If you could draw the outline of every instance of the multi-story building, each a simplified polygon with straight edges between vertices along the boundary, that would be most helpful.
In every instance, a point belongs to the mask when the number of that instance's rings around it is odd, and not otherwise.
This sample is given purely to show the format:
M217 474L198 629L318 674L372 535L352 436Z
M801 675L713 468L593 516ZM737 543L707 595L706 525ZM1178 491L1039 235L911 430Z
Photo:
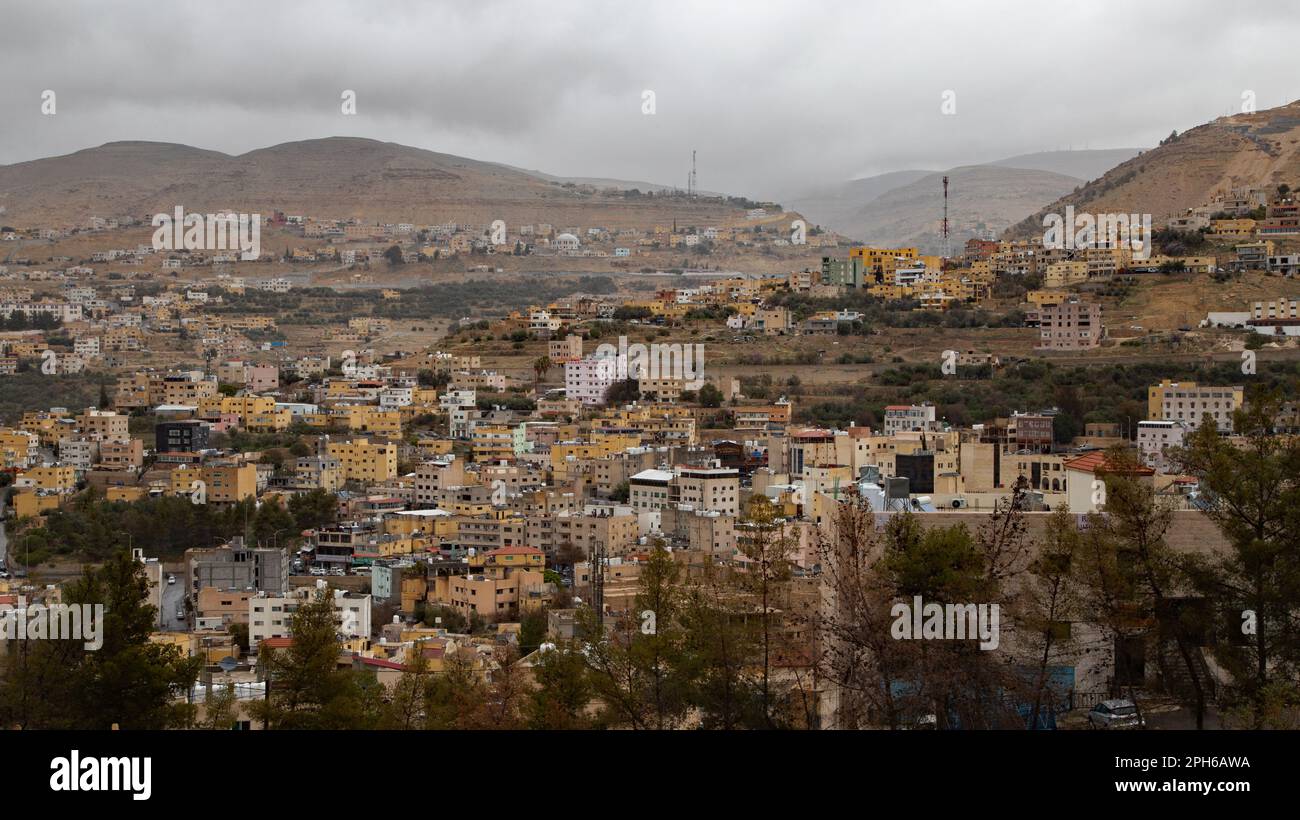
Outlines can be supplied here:
M278 548L253 548L245 546L241 538L236 538L227 546L211 548L198 548L187 550L185 554L191 594L196 595L203 589L210 588L221 590L243 590L250 589L279 595L288 589L289 561L285 550Z
M920 405L890 405L885 408L884 431L886 435L893 435L900 432L915 431L931 431L936 429L936 409L932 404L924 403Z
M338 634L346 638L371 638L371 595L328 588L323 580L315 587L301 587L288 594L260 593L248 599L249 607L248 623L250 648L258 646L265 639L291 636L292 614L312 597L321 594L328 596L333 603Z
M453 607L468 618L476 616L491 621L513 617L522 612L541 608L544 599L543 592L545 557L541 550L524 546L511 546L476 554L468 558L468 572L463 575L438 576L432 579L428 593L428 603Z
M397 447L394 442L372 443L366 438L359 438L348 442L332 441L327 444L327 454L338 461L345 480L354 480L364 484L385 481L397 475Z
M1174 420L1143 420L1138 423L1137 445L1145 465L1163 473L1171 472L1176 468L1169 456L1169 450L1183 446L1187 427L1183 422Z
M160 453L173 452L198 452L209 448L209 436L212 424L199 420L182 420L180 421L161 422L155 425L155 433L156 451Z
M1213 421L1220 433L1228 433L1233 431L1233 412L1244 405L1244 388L1240 386L1221 386L1199 385L1194 382L1173 382L1167 379L1148 389L1148 415L1150 420L1181 421L1190 432L1198 429L1207 414Z
M1099 347L1104 335L1100 305L1071 298L1054 305L1044 305L1040 311L1040 341L1036 349L1045 350L1079 350Z
M616 357L590 355L565 363L565 389L567 398L578 400L584 405L592 406L603 403L608 389L618 380L619 362Z

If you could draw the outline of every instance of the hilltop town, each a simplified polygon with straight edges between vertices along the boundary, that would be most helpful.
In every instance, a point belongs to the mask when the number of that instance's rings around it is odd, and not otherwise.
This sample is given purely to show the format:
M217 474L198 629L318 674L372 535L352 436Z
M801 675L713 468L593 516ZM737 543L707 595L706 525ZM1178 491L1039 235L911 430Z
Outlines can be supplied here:
M337 667L399 690L416 670L551 697L548 653L605 629L634 647L647 618L671 622L647 597L671 593L729 621L739 641L777 641L779 660L762 662L763 712L753 725L836 726L922 719L868 709L828 679L839 643L823 605L844 567L832 560L857 510L881 544L905 537L888 520L915 520L919 544L940 533L984 545L990 521L1017 519L1029 555L1067 523L1083 532L1107 516L1106 488L1116 479L1170 516L1161 537L1172 550L1217 556L1233 548L1206 501L1222 491L1188 454L1215 441L1246 449L1299 433L1296 202L1287 187L1234 191L1161 227L1148 253L1122 235L1081 248L1046 246L1043 240L972 239L950 257L847 243L816 231L790 233L785 216L750 207L716 227L657 225L635 228L376 223L273 213L258 219L265 246L257 259L240 258L238 248L158 250L143 219L95 217L85 224L4 229L0 273L0 474L7 485L4 602L57 601L85 566L109 562L124 548L146 576L154 642L196 663L197 676L171 698L196 709L188 719L270 726L291 716L259 710L274 662L308 636L295 612L320 612L338 644ZM1072 656L1053 664L1051 722L1065 725L1121 686L1148 686L1154 703L1188 704L1186 673L1166 665L1162 637L1116 643L1100 620L1077 616ZM582 701L532 720L549 728L642 721L646 714L616 702L620 684L595 660ZM782 273L670 267L725 248L773 257ZM1209 283L1201 316L1128 314L1161 295ZM732 725L706 700L681 703L671 725ZM501 258L555 261L557 274L498 271ZM1004 643L1027 665L1037 644L1023 629ZM819 267L779 255L811 248L821 256ZM737 675L756 681L755 657L742 657ZM1197 665L1204 687L1231 681ZM590 272L564 267L573 260L599 261Z

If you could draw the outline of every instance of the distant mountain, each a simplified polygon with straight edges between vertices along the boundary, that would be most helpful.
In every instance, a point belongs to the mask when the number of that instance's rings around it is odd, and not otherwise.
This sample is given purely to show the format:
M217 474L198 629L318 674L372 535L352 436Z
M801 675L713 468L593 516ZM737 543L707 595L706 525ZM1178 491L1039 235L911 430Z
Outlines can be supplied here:
M1040 152L947 170L950 180L949 218L954 252L968 237L997 233L1089 179L1099 176L1116 164L1139 154L1138 149ZM937 253L942 249L939 226L942 215L942 170L906 170L858 179L790 199L788 203L813 221L847 236L875 244L919 245L928 252Z
M1140 148L1052 151L1026 154L995 161L987 164L1008 167L1047 171L1085 180L1095 179L1119 164L1141 153Z
M1118 165L1099 178L1064 195L1015 226L1008 235L1019 238L1042 232L1042 217L1048 213L1063 213L1066 206L1074 205L1076 212L1105 213L1151 213L1156 226L1172 216L1210 201L1218 193L1228 193L1236 187L1274 187L1282 183L1300 189L1300 100L1283 106L1254 113L1223 117L1189 130Z
M923 170L905 170L856 179L791 199L789 205L808 216L814 223L838 230L855 225L854 215L866 205L888 191L904 186L934 172Z
M568 187L558 180L502 165L367 139L334 137L275 145L236 156L175 144L151 142L116 142L62 156L0 166L0 207L6 208L5 223L21 226L76 224L91 216L143 215L173 210L178 204L189 211L286 212L324 217L392 221L487 223L502 218L510 225L544 222L562 225L623 227L670 223L717 225L736 215L736 208L705 200L594 194Z
M868 203L851 216L851 226L836 229L849 236L877 246L917 246L925 253L938 253L942 250L941 227L943 212L942 176L949 176L949 215L951 252L959 252L966 239L991 233L995 235L1021 219L1040 203L1056 198L1080 184L1080 179L1044 171L985 165L957 167L942 173L931 173L904 186L887 191Z

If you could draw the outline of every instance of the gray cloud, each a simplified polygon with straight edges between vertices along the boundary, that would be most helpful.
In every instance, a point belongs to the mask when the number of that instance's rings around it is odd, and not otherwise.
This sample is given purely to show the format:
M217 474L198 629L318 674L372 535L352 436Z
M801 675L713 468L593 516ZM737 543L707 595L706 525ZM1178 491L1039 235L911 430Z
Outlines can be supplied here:
M1070 6L1032 2L677 2L274 3L20 3L7 3L0 42L0 161L8 164L123 139L171 141L236 153L280 142L335 135L365 136L565 175L606 176L684 185L691 149L699 149L701 187L759 196L783 195L845 178L903 168L942 168L1038 150L1150 146L1169 133L1239 109L1243 90L1254 90L1261 109L1300 97L1293 47L1300 38L1300 7L1240 1L1229 16L1218 2L1092 2ZM339 110L342 89L356 90L358 115L346 118ZM40 115L43 89L58 93L58 115ZM657 114L641 115L641 90L656 91ZM956 116L939 112L944 90L956 92Z

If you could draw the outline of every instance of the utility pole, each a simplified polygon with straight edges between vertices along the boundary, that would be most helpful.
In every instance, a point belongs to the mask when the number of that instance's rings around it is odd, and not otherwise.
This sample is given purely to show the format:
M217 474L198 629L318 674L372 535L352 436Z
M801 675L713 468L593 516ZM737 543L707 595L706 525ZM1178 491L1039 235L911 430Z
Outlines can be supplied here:
M948 199L949 177L945 174L942 179L943 189L943 208L942 229L941 227L943 250L942 248L943 257L946 261L950 256L950 230L948 214Z

